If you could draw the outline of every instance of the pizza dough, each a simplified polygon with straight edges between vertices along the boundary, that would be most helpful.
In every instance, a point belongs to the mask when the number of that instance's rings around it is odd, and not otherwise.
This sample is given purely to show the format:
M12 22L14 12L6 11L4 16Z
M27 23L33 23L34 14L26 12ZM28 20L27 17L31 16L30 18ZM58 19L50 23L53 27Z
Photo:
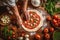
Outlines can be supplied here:
M35 10L28 10L28 12L30 15L30 20L26 21L23 21L23 25L22 26L24 29L25 30L29 32L37 31L43 24L43 19L42 15L39 11Z

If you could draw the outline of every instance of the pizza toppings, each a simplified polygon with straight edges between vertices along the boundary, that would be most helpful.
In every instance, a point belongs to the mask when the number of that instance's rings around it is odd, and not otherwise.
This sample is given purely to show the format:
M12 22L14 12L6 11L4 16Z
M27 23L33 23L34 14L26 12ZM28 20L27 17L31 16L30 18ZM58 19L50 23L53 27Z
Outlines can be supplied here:
M30 16L30 20L24 21L24 23L23 23L25 27L30 28L28 29L32 29L39 25L40 21L40 16L35 12L31 11L29 12Z

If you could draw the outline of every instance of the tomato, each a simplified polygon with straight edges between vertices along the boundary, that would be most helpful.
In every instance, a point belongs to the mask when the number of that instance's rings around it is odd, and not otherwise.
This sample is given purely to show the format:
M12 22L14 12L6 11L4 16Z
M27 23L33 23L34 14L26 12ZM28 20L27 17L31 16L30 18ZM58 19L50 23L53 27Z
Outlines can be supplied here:
M60 20L60 18L57 19Z
M27 28L32 29L32 26L26 25Z
M9 37L8 35L8 39L11 39L10 35Z
M55 23L56 28L59 24L57 23Z
M48 15L46 19L49 21L51 21L53 19L49 16Z
M56 24L57 22L57 20L55 19L53 19L53 23Z
M15 31L17 28L16 27L12 27L13 30Z
M17 37L15 36L17 35L12 35L13 38Z
M45 28L44 31L44 33L48 33L49 32L48 28Z
M58 27L60 24L60 20L58 20Z
M40 39L41 37L41 35L37 34L35 36L36 39Z
M37 18L35 19L39 21L39 18Z
M36 27L38 24L35 24Z
M51 38L50 37L50 36L47 32L45 35L46 40L47 39Z
M33 14L33 18L36 18L35 14L34 16Z
M25 33L22 33L22 36L25 36Z
M54 32L54 28L52 26L50 29L50 32Z
M15 32L11 33L14 34L15 34Z
M58 19L58 15L54 15L53 17L54 19Z

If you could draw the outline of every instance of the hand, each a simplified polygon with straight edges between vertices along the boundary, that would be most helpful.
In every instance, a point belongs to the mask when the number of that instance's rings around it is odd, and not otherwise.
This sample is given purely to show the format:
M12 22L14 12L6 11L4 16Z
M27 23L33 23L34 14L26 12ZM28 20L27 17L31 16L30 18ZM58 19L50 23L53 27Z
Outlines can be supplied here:
M18 26L22 26L22 20L19 16L19 18L17 18L17 22Z
M26 20L30 20L30 17L28 12L26 10L25 14Z

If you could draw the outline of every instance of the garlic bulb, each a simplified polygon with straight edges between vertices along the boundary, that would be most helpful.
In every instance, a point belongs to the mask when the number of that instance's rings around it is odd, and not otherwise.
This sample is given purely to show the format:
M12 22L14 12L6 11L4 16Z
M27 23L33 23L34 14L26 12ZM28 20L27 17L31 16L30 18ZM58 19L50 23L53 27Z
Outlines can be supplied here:
M6 16L2 16L1 21L5 24L9 23L10 21L10 20L9 16L5 15Z

